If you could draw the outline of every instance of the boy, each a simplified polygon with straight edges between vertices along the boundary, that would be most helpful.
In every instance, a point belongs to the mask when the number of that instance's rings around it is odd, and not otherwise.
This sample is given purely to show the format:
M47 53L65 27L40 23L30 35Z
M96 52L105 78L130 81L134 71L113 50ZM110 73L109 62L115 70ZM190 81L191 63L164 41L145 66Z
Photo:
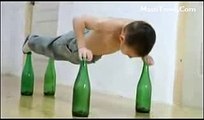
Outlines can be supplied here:
M104 55L111 54L119 50L125 55L126 55L130 58L135 57L140 57L144 58L145 62L150 65L154 64L153 63L153 59L148 55L154 45L156 38L156 34L152 26L147 23L143 21L137 21L129 19L115 18L100 18L91 16L83 15L84 16L75 17L73 20L73 27L74 31L69 32L55 38L33 35L28 36L25 41L23 47L23 53L25 54L32 51L55 59L56 60L66 60L74 64L79 64L81 59L83 58L87 59L88 63L93 63L98 60Z

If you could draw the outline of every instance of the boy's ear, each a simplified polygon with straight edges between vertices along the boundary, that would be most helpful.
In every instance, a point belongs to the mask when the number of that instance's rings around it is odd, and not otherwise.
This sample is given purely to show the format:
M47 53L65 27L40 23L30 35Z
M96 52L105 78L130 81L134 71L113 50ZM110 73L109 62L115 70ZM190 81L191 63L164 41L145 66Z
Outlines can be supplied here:
M123 43L125 39L125 36L122 34L121 33L119 40L120 38L120 42Z

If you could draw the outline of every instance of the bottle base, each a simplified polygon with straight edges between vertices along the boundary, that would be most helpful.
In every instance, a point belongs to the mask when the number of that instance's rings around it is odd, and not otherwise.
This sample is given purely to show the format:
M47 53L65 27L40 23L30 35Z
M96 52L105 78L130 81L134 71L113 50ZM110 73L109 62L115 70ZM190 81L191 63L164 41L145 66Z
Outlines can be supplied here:
M145 113L149 113L151 111L149 109L145 108L136 108L136 112Z
M88 117L88 113L87 112L79 111L77 112L72 112L72 116L75 117Z
M44 95L47 96L54 96L56 94L52 92L44 92Z
M32 96L34 94L30 92L21 92L21 95L26 96Z

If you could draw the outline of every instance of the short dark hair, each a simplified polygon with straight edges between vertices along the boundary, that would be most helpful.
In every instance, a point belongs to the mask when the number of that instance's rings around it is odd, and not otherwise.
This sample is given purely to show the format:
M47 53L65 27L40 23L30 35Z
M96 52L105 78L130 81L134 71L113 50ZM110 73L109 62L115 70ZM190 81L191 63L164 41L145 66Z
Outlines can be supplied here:
M143 57L149 54L149 53L154 45L154 44L156 40L156 35L155 31L151 25L143 21L134 21L125 26L124 31L125 29L125 44L132 48L139 56Z

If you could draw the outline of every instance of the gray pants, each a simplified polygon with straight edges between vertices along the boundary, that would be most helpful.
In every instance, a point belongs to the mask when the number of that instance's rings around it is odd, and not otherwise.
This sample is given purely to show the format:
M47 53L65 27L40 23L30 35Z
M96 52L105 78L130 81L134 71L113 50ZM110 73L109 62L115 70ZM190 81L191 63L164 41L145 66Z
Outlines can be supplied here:
M54 38L45 36L31 35L31 36L28 40L28 45L31 50L36 53L52 58L56 60L63 60L68 61L74 64L79 64L80 62L79 56L78 53L78 49L77 44L76 37L73 31L70 31L70 32L63 34L60 36ZM89 63L87 64L94 63L102 57L100 56L93 55L93 57L92 61L86 63ZM89 33L89 30L85 30L84 33L85 35Z

